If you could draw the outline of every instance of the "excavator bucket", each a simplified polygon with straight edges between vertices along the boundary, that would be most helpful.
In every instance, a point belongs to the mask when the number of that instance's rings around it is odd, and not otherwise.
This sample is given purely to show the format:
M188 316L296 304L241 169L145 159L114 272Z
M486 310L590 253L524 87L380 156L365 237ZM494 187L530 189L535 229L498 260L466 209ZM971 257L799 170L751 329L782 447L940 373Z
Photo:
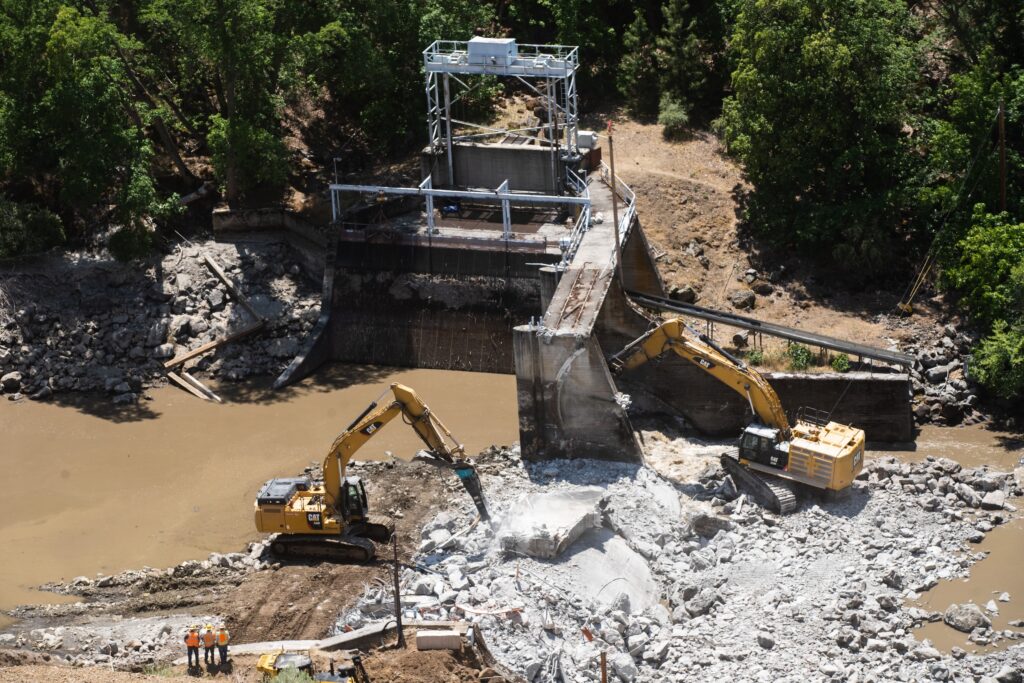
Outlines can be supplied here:
M490 521L490 516L483 493L482 485L478 474L474 466L467 462L462 461L451 464L451 466L466 490L472 499L479 513L481 520L486 521Z

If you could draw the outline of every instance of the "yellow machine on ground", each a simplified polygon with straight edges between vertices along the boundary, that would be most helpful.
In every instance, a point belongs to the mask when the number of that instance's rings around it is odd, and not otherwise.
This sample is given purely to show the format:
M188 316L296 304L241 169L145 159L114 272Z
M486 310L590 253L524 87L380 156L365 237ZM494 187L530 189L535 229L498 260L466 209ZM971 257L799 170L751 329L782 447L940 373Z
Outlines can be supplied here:
M799 416L791 427L778 395L763 376L692 328L679 317L664 322L630 344L609 359L615 373L636 367L671 350L746 398L756 419L743 430L737 450L722 455L722 465L764 505L782 513L791 512L797 504L792 484L797 483L828 491L841 491L849 487L863 466L865 435L863 430L816 417L810 410Z
M364 483L357 477L346 477L346 467L356 452L394 418L401 416L427 446L426 460L453 470L471 496L483 521L490 519L478 475L473 465L465 459L463 447L411 388L396 383L389 386L395 400L382 405L374 401L336 438L323 462L323 481L317 483L306 477L271 479L260 489L255 502L255 524L260 532L278 534L271 542L271 550L279 556L296 555L346 560L365 561L374 556L374 542L389 542L394 529L390 520L370 517Z
M328 672L316 672L312 659L308 654L297 652L288 652L281 651L263 654L259 658L257 664L257 671L262 674L264 681L274 681L282 671L292 669L305 673L315 681L329 683L370 683L370 679L363 666L360 657L354 657L348 662L338 665L332 660Z

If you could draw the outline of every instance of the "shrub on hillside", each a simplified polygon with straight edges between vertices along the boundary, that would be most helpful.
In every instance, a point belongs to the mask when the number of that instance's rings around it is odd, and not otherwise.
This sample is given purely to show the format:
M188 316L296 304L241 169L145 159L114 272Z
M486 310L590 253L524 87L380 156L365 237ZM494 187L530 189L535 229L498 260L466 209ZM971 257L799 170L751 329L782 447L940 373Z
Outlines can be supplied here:
M971 376L1000 398L1011 399L1024 393L1024 324L1009 325L1004 321L997 321L993 327L992 333L983 339L973 350L973 358L970 367Z
M786 355L788 357L790 369L797 371L805 370L810 366L813 359L813 355L807 347L800 344L791 343L787 346Z
M61 220L52 212L44 208L0 199L0 257L4 257L39 252L64 243L65 237Z
M682 103L668 94L663 94L659 106L658 122L663 128L663 136L667 139L676 139L682 137L685 133L689 124L689 115Z

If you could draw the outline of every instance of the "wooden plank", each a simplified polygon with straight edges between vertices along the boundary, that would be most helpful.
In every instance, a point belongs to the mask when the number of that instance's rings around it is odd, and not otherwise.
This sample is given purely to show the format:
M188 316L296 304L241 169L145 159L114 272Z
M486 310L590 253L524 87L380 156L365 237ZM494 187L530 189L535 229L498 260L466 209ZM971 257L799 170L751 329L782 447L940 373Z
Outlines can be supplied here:
M208 254L204 253L203 258L207 265L224 284L236 301L241 305L257 320L262 321L263 319L249 303L238 291L232 282L220 267Z
M209 399L221 404L223 403L222 399L215 393L195 378L185 371L181 371L181 376L198 390L207 396Z
M221 339L206 343L182 355L165 362L165 368L172 368L227 343L233 342L257 331L263 328L266 322L259 318L258 322L251 326Z
M176 384L195 396L204 400L211 400L179 375L172 371L167 371L167 377Z

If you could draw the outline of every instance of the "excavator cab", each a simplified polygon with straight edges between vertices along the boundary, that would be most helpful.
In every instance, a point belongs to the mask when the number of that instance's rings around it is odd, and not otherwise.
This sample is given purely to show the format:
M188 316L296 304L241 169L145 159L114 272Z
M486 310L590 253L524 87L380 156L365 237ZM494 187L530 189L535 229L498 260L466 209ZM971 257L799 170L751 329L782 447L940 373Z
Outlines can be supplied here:
M347 522L355 522L367 519L368 515L368 500L363 482L359 477L346 477L341 492L342 501L340 507Z
M774 468L783 469L787 468L789 455L788 450L782 440L778 429L768 427L758 423L753 423L746 428L741 435L739 453L741 460L753 462Z

